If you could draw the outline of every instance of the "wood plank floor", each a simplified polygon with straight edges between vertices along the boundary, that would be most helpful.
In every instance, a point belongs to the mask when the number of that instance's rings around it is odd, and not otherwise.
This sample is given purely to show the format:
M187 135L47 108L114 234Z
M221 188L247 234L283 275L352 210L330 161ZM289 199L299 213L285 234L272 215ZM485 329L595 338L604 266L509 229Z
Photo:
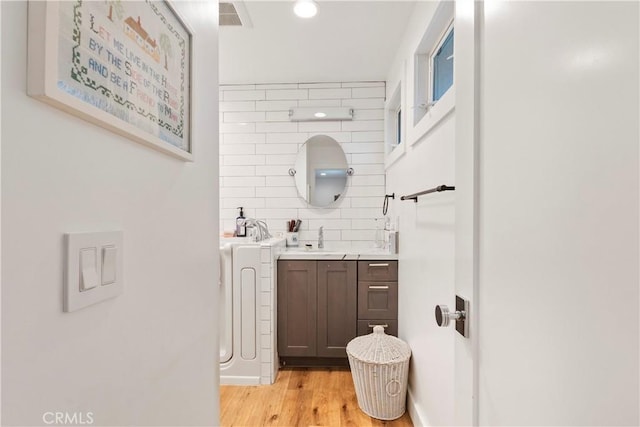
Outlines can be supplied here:
M392 421L382 421L369 417L359 409L350 371L345 369L311 368L291 368L280 370L276 384L267 386L221 386L221 426L228 426L354 426L360 427L381 426L413 427L412 422L407 412L400 419Z

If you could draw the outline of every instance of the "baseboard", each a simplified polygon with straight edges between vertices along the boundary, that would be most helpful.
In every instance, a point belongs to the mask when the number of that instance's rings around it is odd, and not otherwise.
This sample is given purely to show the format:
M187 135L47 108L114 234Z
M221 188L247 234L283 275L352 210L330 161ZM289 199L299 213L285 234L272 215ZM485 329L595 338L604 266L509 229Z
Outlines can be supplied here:
M412 394L411 389L407 389L407 409L411 418L413 425L416 427L420 426L427 427L429 426L427 419L422 412L419 406L415 401Z
M220 385L260 385L260 377L252 376L238 376L220 375Z

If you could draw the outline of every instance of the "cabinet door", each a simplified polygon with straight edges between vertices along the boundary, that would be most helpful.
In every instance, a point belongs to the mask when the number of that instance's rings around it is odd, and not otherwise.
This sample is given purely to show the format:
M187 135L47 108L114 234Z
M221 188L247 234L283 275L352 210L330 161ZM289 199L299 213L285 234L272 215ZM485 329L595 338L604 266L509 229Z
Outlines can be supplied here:
M318 344L317 357L346 357L346 344L356 336L357 320L357 267L355 261L318 261Z
M286 261L278 261L277 318L278 324L277 329L278 351L280 356L316 356L317 336L316 332L317 324L316 310L317 302L317 272L316 261L306 261L302 260Z

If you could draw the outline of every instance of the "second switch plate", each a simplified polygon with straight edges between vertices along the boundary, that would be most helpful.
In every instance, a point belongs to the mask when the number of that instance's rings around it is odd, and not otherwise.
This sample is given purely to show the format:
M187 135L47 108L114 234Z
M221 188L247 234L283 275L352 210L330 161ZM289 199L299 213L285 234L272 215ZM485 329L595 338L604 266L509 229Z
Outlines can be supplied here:
M71 233L65 234L65 252L64 305L64 312L71 312L119 295L123 292L123 231L112 231L110 232L80 233Z

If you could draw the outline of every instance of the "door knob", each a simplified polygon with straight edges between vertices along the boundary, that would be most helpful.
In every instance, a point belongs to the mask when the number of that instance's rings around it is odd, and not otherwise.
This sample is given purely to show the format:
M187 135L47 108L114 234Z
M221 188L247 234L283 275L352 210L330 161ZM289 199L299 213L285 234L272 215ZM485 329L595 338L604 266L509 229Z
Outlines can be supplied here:
M439 327L447 327L451 322L451 320L455 320L455 325L456 331L465 337L468 337L468 323L467 314L469 311L469 303L470 302L456 295L456 310L452 313L446 305L437 305L435 308L435 314L436 322Z
M464 319L466 313L463 311L456 311L452 313L446 305L437 305L435 309L435 313L436 321L439 327L447 327L450 323L451 319L457 320Z

